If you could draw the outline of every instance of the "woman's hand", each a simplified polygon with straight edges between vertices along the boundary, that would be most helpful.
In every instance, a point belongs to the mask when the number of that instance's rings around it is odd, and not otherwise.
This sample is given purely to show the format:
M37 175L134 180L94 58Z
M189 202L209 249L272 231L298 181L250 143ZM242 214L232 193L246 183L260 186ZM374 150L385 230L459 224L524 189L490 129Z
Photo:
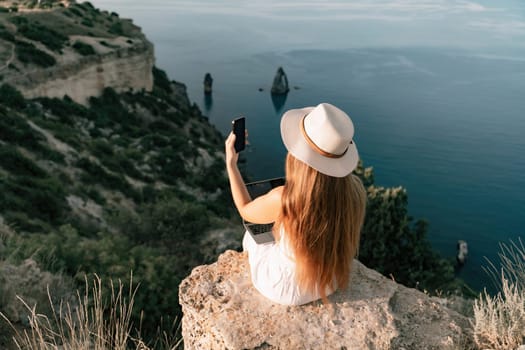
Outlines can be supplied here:
M227 138L225 142L225 149L226 159L225 157L227 167L229 167L236 166L238 159L239 156L234 147L236 137L234 133L232 131Z

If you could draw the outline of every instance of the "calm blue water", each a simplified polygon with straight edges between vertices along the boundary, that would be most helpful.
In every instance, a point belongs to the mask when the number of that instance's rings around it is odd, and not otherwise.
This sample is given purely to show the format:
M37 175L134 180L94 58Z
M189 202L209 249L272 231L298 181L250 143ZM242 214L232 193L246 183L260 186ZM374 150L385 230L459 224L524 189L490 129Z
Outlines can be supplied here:
M330 102L345 110L352 118L356 127L356 143L365 165L374 167L377 185L402 186L408 188L410 213L415 217L430 221L429 240L444 256L454 256L456 240L465 239L469 244L469 262L460 273L474 288L481 288L489 281L481 266L486 266L484 256L496 262L499 243L525 235L525 14L525 7L518 1L400 1L232 1L176 1L96 0L95 5L134 19L156 46L157 66L167 71L170 77L187 84L190 97L225 135L229 131L231 119L238 115L246 115L251 145L246 153L248 171L255 179L282 175L285 150L280 140L279 129L280 114L287 109ZM273 76L280 65L284 69L293 88L284 101L272 101L269 92ZM212 100L205 100L201 90L205 72L210 72L215 80Z

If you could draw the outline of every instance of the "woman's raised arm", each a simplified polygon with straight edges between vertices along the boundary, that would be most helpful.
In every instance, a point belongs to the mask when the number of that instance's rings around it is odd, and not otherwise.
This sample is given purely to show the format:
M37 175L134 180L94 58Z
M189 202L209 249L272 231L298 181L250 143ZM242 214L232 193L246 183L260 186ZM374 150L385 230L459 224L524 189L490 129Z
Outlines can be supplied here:
M282 186L276 188L264 195L252 200L247 190L237 165L238 155L234 148L235 136L231 132L225 142L226 164L232 195L235 205L241 217L247 221L254 223L270 223L276 220L280 212Z

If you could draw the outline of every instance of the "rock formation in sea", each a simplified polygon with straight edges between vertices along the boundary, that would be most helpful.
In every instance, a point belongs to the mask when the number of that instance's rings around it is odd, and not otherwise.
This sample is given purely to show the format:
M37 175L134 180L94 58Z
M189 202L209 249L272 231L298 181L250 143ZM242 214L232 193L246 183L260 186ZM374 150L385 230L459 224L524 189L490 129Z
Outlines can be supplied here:
M213 79L210 73L206 73L204 79L204 93L206 94L210 94L212 93L212 89Z
M289 92L288 79L282 67L279 67L275 75L272 86L271 91L272 94L286 94Z
M319 301L301 306L285 306L274 304L259 294L251 284L246 254L227 250L214 264L196 267L179 287L179 299L183 312L182 327L185 349L394 349L467 349L471 341L469 322L464 316L445 306L443 300L430 297L420 291L402 286L367 268L358 261L354 261L350 287L345 291L339 291L330 296L326 305Z

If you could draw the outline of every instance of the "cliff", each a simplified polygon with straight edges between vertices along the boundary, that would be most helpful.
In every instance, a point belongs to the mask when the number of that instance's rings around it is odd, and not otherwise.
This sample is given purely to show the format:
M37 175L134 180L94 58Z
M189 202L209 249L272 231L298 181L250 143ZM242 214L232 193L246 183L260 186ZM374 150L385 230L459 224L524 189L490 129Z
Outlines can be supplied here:
M37 69L26 71L22 74L16 74L4 80L21 91L25 98L47 97L52 98L61 98L67 95L76 102L85 105L91 96L100 96L103 90L109 86L117 92L140 91L151 91L153 87L153 79L152 72L154 61L153 45L146 40L140 40L132 44L125 43L125 47L86 57L80 56L60 61L56 66L45 69ZM92 45L102 50L103 46L98 46Z
M91 96L100 96L104 88L111 88L117 92L130 92L151 91L153 87L152 69L155 61L153 46L142 33L140 28L134 25L131 20L120 19L116 13L110 13L94 8L90 3L78 4L72 1L62 3L48 9L31 9L22 7L19 12L0 14L0 54L0 80L17 88L27 99L39 97L61 98L67 95L76 102L86 106Z
M330 304L324 305L320 301L297 307L276 305L262 297L251 285L246 254L228 251L221 255L216 263L195 268L179 287L179 300L183 311L182 332L186 349L459 349L468 348L470 343L469 322L465 317L443 305L440 299L432 298L421 292L398 284L355 261L349 290L337 292L329 298Z

